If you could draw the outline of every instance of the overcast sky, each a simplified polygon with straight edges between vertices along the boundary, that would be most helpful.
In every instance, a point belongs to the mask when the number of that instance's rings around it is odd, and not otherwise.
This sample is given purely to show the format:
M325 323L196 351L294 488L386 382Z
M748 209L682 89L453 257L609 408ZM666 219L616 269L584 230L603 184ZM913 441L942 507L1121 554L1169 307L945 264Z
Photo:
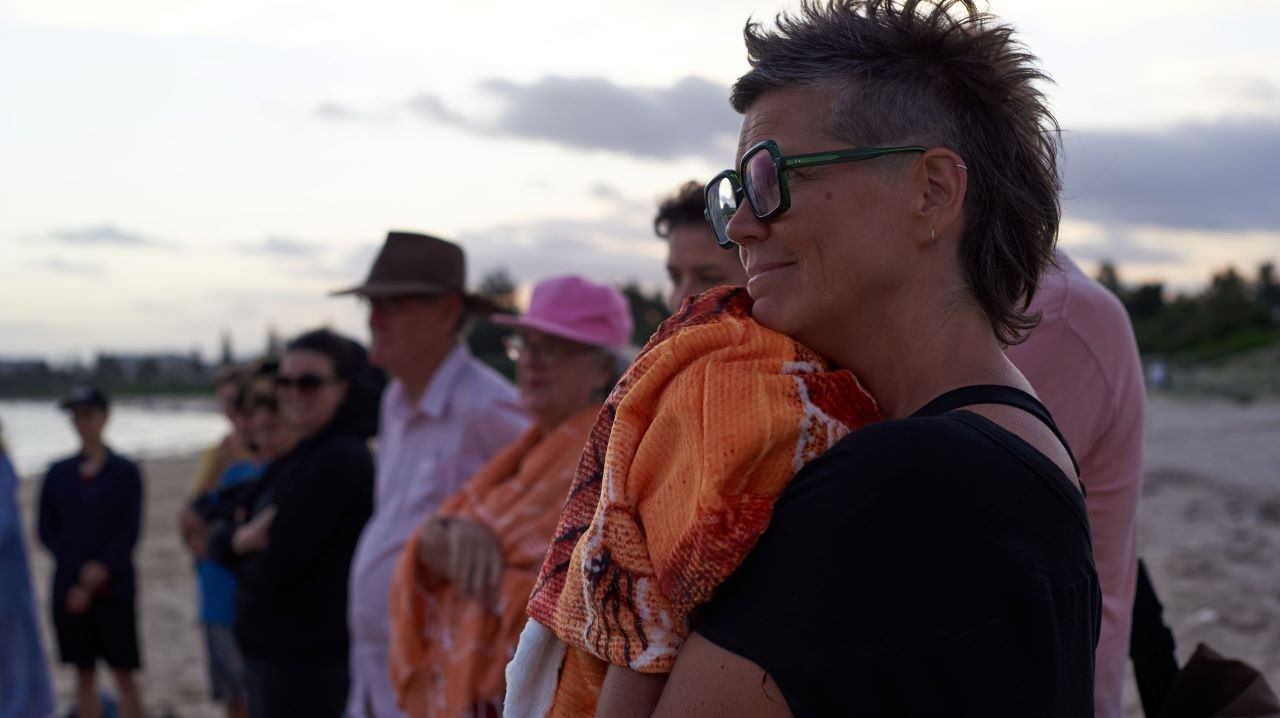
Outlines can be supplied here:
M201 349L210 358L224 329L245 353L261 348L269 325L286 335L326 322L364 338L359 306L324 293L360 280L388 228L419 230L459 240L469 252L471 279L502 266L524 284L561 271L661 287L663 246L650 232L654 201L686 179L704 179L732 163L738 118L726 105L728 86L746 68L740 29L750 14L765 20L787 5L774 2L466 2L295 0L0 0L0 354L64 358L105 350ZM1192 288L1229 263L1251 272L1263 259L1280 259L1280 43L1280 1L997 2L990 8L1012 23L1058 83L1049 93L1067 138L1064 244L1090 271L1103 256L1119 261L1126 280L1164 279Z

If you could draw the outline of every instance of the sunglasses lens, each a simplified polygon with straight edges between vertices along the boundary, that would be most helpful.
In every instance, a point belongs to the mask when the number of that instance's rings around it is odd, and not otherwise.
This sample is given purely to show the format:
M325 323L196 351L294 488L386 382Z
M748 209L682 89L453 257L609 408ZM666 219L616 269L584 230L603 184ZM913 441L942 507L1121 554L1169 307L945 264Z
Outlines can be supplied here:
M757 217L765 217L778 209L781 204L781 189L776 165L773 157L764 147L749 156L744 162L744 174L742 178L744 189Z
M728 239L727 226L737 209L737 194L730 177L720 177L707 187L705 199L707 211L707 216L712 225L717 241L722 246L731 246L732 242Z

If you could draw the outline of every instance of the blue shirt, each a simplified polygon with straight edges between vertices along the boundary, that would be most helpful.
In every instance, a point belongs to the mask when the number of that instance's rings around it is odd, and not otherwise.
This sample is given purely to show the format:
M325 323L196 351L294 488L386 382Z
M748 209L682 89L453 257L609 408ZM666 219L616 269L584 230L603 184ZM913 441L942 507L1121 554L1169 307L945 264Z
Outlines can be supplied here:
M235 606L238 583L236 576L231 570L209 559L202 559L197 564L197 571L200 593L200 614L202 622L211 625L233 627L235 616ZM227 469L220 478L219 485L215 491L221 491L258 478L263 470L261 465L247 461L234 464Z
M0 703L0 718L22 718L50 715L54 708L46 667L45 656L38 627L20 512L15 497L18 479L7 457L0 453Z

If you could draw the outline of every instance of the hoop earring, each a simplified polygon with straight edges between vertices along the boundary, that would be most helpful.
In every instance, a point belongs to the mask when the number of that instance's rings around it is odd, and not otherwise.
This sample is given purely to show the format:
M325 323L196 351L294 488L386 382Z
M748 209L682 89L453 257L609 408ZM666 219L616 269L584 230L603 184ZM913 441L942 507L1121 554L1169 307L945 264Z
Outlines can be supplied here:
M955 167L963 169L967 171L968 169L966 165L958 163L957 164L956 162Z

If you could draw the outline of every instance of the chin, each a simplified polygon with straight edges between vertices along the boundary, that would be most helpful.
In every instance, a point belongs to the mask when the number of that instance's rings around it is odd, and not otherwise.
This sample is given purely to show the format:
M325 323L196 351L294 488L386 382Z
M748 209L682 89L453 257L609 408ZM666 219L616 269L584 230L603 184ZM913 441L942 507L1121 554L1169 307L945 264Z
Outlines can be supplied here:
M780 333L790 335L794 324L791 320L790 313L784 303L779 298L766 296L758 299L752 305L752 317L761 325L767 328Z

